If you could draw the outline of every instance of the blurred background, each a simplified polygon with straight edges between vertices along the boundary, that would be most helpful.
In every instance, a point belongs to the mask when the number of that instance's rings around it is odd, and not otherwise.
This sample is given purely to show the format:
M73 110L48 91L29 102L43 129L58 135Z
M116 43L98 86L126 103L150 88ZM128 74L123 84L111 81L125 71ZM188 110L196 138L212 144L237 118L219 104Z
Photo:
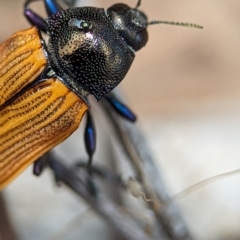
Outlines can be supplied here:
M165 25L158 25L149 27L149 41L146 47L136 54L136 59L130 71L120 86L124 92L139 120L139 124L146 135L169 190L171 196L186 188L209 177L240 168L240 26L240 2L236 0L169 1L157 0L143 0L141 8L149 16L149 20L167 20L197 23L204 26L203 30L192 29ZM60 226L64 226L76 216L76 208L80 214L79 200L67 190L62 191L54 186L50 174L45 173L40 179L33 177L30 168L5 190L8 201L13 223L22 239L48 239L57 232ZM183 216L195 239L218 240L240 239L240 210L239 206L240 198L240 175L235 175L200 188L177 202ZM2 42L14 32L29 26L22 14L23 0L0 0L0 41ZM57 150L63 155L69 151L73 154L72 158L79 156L79 149L78 144L75 152L73 145L83 141L77 133ZM103 0L99 1L85 0L80 2L82 6L108 7L118 1ZM88 230L75 233L68 234L64 239L75 239L80 233L81 239L92 239ZM121 1L135 7L136 0ZM41 4L36 3L35 8L44 15ZM100 224L99 229L105 240L104 226ZM104 157L105 152L100 150L100 156ZM40 226L44 231L39 230Z

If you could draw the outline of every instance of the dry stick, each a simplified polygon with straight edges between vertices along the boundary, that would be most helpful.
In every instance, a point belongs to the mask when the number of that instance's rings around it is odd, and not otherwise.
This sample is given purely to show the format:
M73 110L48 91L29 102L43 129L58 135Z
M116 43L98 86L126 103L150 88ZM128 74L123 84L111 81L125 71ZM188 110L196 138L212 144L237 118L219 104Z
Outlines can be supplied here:
M108 223L123 239L128 240L151 240L146 234L129 216L122 213L121 209L119 209L117 205L112 202L110 198L108 198L100 191L98 192L97 197L93 197L89 190L89 185L86 183L88 179L88 175L84 176L80 176L75 172L71 169L68 168L61 163L61 161L57 160L56 156L52 152L51 159L49 162L50 167L55 174L57 180L63 182L85 200L87 204L91 206L92 209L108 222Z
M155 213L159 223L162 227L169 239L180 240L188 240L192 239L188 230L183 220L180 215L176 206L173 202L169 202L168 204L164 206L158 202L164 203L167 200L169 200L169 196L166 189L165 185L158 171L154 160L147 143L143 135L136 124L129 123L129 122L122 119L112 111L109 111L109 106L106 101L102 101L101 105L104 111L113 125L116 135L120 143L128 157L139 179L143 186L144 191L149 199L153 199L153 202L149 203L149 205ZM118 99L123 100L116 91L113 91L113 93Z
M72 230L79 229L79 228L84 221L88 220L89 217L90 219L92 212L90 211L92 210L88 208L84 210L82 212L73 218L63 226L57 231L53 233L54 234L50 236L48 240L59 240L67 238L67 236Z

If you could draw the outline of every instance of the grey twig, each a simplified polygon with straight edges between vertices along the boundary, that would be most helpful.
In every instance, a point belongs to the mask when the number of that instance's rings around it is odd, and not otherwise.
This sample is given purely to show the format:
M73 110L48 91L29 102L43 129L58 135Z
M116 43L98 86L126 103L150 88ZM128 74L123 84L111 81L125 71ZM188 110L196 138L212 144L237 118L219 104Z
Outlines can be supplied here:
M109 111L109 105L106 101L102 101L101 105L103 109L110 121L113 125L116 136L128 157L139 179L148 198L153 199L149 204L155 213L159 223L159 225L165 233L168 239L181 240L188 240L192 239L188 230L183 220L180 215L178 210L176 206L173 202L169 201L169 196L166 189L165 185L157 168L155 164L155 161L149 149L147 142L145 138L136 124L132 124L116 115L116 113L112 111ZM118 99L122 100L120 95L114 91L113 93ZM163 203L168 200L167 204Z
M97 213L104 219L108 222L111 227L117 232L122 239L131 240L150 240L150 237L132 220L130 216L124 214L122 210L100 191L97 194L97 196L93 196L93 195L89 189L88 179L89 175L83 176L84 175L79 176L76 171L65 166L60 162L56 156L52 154L50 158L49 164L55 175L57 180L63 182L73 190L87 202L92 208Z

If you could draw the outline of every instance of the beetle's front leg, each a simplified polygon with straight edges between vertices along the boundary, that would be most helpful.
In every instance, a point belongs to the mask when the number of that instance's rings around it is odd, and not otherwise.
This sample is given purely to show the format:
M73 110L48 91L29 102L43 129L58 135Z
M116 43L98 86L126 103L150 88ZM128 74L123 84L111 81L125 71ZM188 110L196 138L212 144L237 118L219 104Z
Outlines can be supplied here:
M45 20L40 16L29 8L29 5L33 2L38 0L28 0L25 2L24 9L24 14L27 19L31 24L35 26L42 31L46 33L47 31L47 25ZM44 0L44 3L47 14L50 16L57 13L64 9L54 0Z
M54 0L44 0L45 9L46 9L48 16L50 16L57 13L62 10L64 9Z
M47 24L45 20L40 16L29 8L29 4L34 1L37 1L35 0L28 0L25 2L24 9L24 14L27 19L30 23L31 24L34 26L35 26L40 30L46 33L47 31Z
M64 10L63 9L56 1L57 0L44 0L45 7L48 14L48 16L50 16L59 12L60 11ZM73 7L75 5L76 1L77 0L63 0L66 4L69 7Z

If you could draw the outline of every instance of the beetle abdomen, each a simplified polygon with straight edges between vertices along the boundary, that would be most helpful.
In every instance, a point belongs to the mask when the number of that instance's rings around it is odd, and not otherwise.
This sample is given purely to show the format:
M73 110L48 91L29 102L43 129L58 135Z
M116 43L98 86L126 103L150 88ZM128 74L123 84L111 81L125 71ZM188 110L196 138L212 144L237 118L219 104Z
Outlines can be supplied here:
M47 63L47 61L43 51L41 41L37 30L34 26L33 28L18 32L12 35L12 37L0 45L0 106L19 92L27 85L32 82L38 77L45 67Z

